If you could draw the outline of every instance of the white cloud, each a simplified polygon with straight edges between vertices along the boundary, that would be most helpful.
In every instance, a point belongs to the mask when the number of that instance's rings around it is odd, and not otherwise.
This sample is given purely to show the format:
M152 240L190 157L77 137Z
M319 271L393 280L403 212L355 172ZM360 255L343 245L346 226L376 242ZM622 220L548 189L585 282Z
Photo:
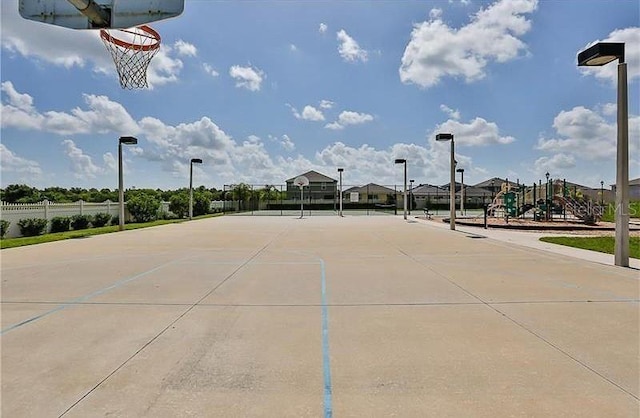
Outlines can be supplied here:
M88 107L88 111L78 108L72 109L70 113L54 111L39 112L33 105L33 99L30 95L18 93L11 82L2 82L1 89L6 95L8 104L2 103L2 128L10 127L37 130L63 135L90 133L106 133L111 132L131 135L140 132L137 124L122 105L112 101L107 96L84 95L84 100Z
M443 104L440 104L440 109L444 112L451 118L456 119L454 120L459 120L461 116L459 111L458 110L454 110Z
M625 42L625 62L627 62L627 76L629 81L640 77L640 27L629 27L631 28L619 29L611 32L607 38L601 41L596 41L591 44L587 45L584 49L593 44L599 42ZM613 85L617 85L617 65L611 64L598 67L578 67L583 74L588 75L592 75L597 78L610 81Z
M339 42L338 51L341 57L347 62L354 62L358 61L365 62L368 60L368 55L367 51L361 48L355 39L349 36L343 28L337 34L337 39Z
M489 122L482 118L476 117L468 123L464 123L454 119L450 119L443 123L437 126L429 137L433 139L438 132L449 132L454 134L455 144L461 146L483 146L497 144L510 144L516 140L511 136L501 136L497 124L493 122Z
M321 111L312 106L308 105L304 107L301 117L302 119L312 121L323 121L326 119L325 118Z
M290 152L294 150L295 146L294 142L290 139L288 135L284 134L281 139L280 144L284 149Z
M319 104L319 106L320 108L325 109L331 109L334 105L335 103L331 101L322 99Z
M42 170L38 162L26 159L19 156L10 150L3 144L0 143L0 170L3 172L8 172L21 173L30 176L39 176L42 174Z
M519 38L530 30L531 22L524 17L537 9L537 0L499 0L487 8L479 11L473 16L469 24L459 29L449 27L440 17L439 13L433 13L430 20L414 25L410 40L404 52L399 70L400 80L406 84L414 83L424 88L436 85L444 76L463 77L468 83L485 77L485 68L490 61L502 63L516 58L528 48Z
M68 139L61 142L64 147L64 151L71 162L71 168L74 175L77 179L92 178L96 178L97 175L103 173L104 169L94 164L91 157L85 154L81 149L77 147L73 140Z
M574 156L561 153L549 157L545 156L536 159L533 165L533 172L542 177L546 172L553 173L562 173L569 169L576 167L576 161Z
M296 45L294 44L290 44L289 47L290 51L294 52L298 51L298 49Z
M592 110L581 106L575 107L568 111L561 111L554 119L553 126L557 134L557 138L539 138L536 149L548 153L566 153L590 161L599 160L616 159L617 126L615 115L609 112L610 106L605 105L598 110ZM632 160L639 160L640 150L640 116L630 115L629 120L629 154Z
M325 125L325 128L335 130L340 130L349 125L354 125L363 124L368 122L373 121L374 117L369 114L350 111L344 111L340 113L337 121Z
M318 31L322 34L326 33L328 27L325 23L321 23L320 22Z
M256 68L250 67L244 67L237 65L233 65L229 71L229 75L236 80L236 87L243 88L247 89L251 91L259 91L261 87L262 82L265 77L264 72Z
M197 56L197 48L193 44L186 42L182 40L178 40L174 43L174 47L179 55L182 56L188 56L193 57Z
M219 74L210 64L206 63L204 63L203 66L204 71L213 77L218 77L219 75Z

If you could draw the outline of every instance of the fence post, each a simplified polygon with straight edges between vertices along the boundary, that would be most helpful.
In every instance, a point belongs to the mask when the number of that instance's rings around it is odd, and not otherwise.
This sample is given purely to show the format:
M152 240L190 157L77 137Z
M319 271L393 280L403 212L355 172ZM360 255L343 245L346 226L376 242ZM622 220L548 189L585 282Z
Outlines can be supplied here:
M49 218L49 202L46 198L44 201L43 199L44 209L44 217L48 222Z
M84 215L84 202L81 198L79 201L79 207L80 215Z

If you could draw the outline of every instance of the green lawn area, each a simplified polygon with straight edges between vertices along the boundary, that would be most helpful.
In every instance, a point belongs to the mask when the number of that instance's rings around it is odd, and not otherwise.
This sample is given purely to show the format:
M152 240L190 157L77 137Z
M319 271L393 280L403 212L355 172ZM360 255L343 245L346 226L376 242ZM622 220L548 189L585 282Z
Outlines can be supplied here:
M615 205L612 204L607 206L607 208L603 214L602 221L611 222L615 222ZM630 207L629 214L631 218L640 218L640 201L634 201L630 203Z
M0 248L3 249L44 243L77 238L83 238L95 235L117 232L119 227L118 226L108 226L97 228L92 228L83 230L54 233L31 237L7 238L0 240ZM160 220L144 223L131 223L125 224L125 230L131 230L175 223L179 223L189 221L186 219L177 219L175 220ZM192 218L195 220L218 216L223 214L209 214Z
M578 248L596 251L610 254L614 254L614 236L599 236L597 237L544 237L540 238L541 241L563 245ZM640 237L630 237L630 257L640 259Z

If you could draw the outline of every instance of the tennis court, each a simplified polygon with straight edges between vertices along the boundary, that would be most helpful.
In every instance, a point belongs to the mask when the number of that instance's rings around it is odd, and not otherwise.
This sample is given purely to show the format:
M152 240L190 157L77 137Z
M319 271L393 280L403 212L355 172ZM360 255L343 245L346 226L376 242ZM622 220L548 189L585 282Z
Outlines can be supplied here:
M424 221L405 222L401 216L321 216L298 219L294 216L270 217L227 216L2 251L2 416L150 416L372 417L479 416L637 416L639 405L639 271L593 263L433 226Z

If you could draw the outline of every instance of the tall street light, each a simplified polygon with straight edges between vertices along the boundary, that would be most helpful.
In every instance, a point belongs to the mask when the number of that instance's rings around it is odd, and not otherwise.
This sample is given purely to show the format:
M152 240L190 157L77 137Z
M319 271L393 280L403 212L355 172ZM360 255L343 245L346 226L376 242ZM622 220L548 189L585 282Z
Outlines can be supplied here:
M339 174L339 216L343 217L343 208L342 183L342 174L344 170L343 168L338 168L337 170Z
M122 147L123 144L129 145L133 145L137 144L137 138L130 136L124 136L119 138L118 145L118 165L119 187L119 231L124 231L124 199L123 176L123 170Z
M604 187L604 181L601 181L601 206L604 206L604 190L603 185Z
M627 66L625 62L625 43L615 43L599 42L578 54L578 66L600 66L605 65L618 59L617 121L617 151L616 174L616 190L615 241L614 254L615 266L629 267L629 214L628 210L629 204L628 186L629 182L628 139L628 117Z
M190 161L190 173L189 194L189 220L192 220L193 216L193 165L194 163L198 164L202 164L202 159L196 158L192 158Z
M395 164L404 164L404 182L403 203L403 211L404 209L403 216L406 221L407 219L407 170L406 159L395 159Z
M454 135L450 133L441 133L436 135L436 141L451 141L450 154L451 152L450 159L450 229L455 231L455 169L454 146Z
M413 204L413 184L415 180L414 179L410 179L409 181L410 185L409 192L409 215L411 215L411 211Z
M463 168L459 168L455 171L461 173L461 201L460 206L461 216L465 215L464 214L464 170Z

